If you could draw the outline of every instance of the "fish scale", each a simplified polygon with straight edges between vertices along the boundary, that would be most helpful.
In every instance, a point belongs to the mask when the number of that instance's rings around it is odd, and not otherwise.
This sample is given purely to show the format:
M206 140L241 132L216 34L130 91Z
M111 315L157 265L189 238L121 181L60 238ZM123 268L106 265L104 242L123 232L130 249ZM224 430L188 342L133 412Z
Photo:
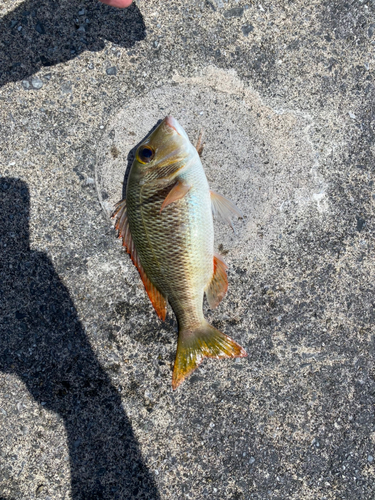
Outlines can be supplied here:
M148 294L159 316L164 319L168 300L177 318L179 330L178 344L172 382L174 389L196 368L205 357L246 357L244 349L227 336L207 323L203 314L203 300L205 291L211 308L216 307L224 296L227 288L226 265L218 255L214 256L214 232L211 206L225 220L230 221L230 214L240 214L237 208L223 197L211 192L197 151L190 142L184 130L173 117L167 117L138 148L128 179L125 201L120 202L115 213L117 220L116 227L141 276Z
M193 187L180 203L173 203L160 212L160 208L166 196L166 190L154 188L146 184L138 186L130 182L127 192L127 202L130 228L136 248L139 249L140 261L147 275L160 291L169 301L180 322L200 322L203 317L202 305L204 289L213 273L213 261L214 237L208 184L198 155L195 151L196 161L184 175L184 180ZM196 210L197 200L206 202L206 210ZM154 203L147 203L151 198ZM138 204L141 208L137 209Z

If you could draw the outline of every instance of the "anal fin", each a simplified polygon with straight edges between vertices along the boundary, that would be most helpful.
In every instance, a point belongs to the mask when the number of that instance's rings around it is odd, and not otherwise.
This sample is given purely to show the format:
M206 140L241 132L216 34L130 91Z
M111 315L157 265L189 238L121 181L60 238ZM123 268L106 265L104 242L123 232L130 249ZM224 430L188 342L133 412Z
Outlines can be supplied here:
M117 203L112 218L115 218L115 228L118 232L120 239L122 237L123 245L130 256L140 275L150 300L154 308L160 319L165 320L167 309L167 301L157 288L153 284L148 277L142 266L135 247L131 234L127 215L126 200L123 200Z
M214 257L214 271L212 279L205 291L208 302L211 309L213 309L217 307L225 296L228 286L227 271L227 265L221 257L215 254Z

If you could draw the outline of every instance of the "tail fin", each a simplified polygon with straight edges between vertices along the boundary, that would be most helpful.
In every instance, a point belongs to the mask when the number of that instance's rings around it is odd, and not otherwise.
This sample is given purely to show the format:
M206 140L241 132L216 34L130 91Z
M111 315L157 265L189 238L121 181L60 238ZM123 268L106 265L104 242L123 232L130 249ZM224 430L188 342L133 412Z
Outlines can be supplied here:
M178 344L172 379L172 386L174 391L179 386L186 377L198 367L205 357L220 359L223 358L229 358L246 357L247 353L244 349L230 338L212 326L205 320L198 328L192 331L187 331L183 330L179 332Z

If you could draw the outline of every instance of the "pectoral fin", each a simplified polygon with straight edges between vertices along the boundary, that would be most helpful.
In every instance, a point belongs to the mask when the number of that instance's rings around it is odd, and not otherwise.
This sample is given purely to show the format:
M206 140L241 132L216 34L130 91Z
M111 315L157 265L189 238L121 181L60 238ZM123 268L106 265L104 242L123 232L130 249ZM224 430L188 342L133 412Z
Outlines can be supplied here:
M233 224L230 216L236 215L238 218L243 216L239 209L237 208L235 204L223 196L211 190L210 192L212 205L212 210L215 217L219 217L223 221L231 225L232 229L234 230Z
M138 270L150 300L154 308L160 319L165 320L167 308L167 301L149 279L140 262L131 234L127 215L126 200L122 200L117 204L112 217L116 219L115 228L118 232L120 238L122 238L123 244L130 256L134 264Z
M176 182L176 183L172 188L171 190L165 199L161 207L160 212L167 206L172 203L178 200L183 198L188 192L191 188L191 186L180 180Z
M217 255L214 255L214 271L212 279L209 285L206 290L206 295L210 308L213 309L217 307L225 296L228 286L228 282L226 268L227 270L227 265L221 257Z

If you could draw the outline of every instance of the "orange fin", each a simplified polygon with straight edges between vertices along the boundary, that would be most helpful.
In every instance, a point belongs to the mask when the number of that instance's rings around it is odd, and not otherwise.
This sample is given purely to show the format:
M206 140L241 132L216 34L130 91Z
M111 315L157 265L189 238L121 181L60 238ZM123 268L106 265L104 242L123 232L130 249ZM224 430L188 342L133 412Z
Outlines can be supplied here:
M247 353L242 347L230 338L212 326L204 319L202 323L196 330L188 331L183 330L179 332L178 344L172 379L172 387L174 390L181 384L183 380L195 370L205 357L220 359L225 358L247 357Z
M213 214L221 219L230 225L234 231L234 227L230 216L236 215L238 218L243 216L239 209L237 208L235 204L223 196L211 190L210 193L211 197L212 207Z
M208 302L211 309L213 309L217 307L225 296L228 286L227 274L226 270L228 266L221 257L215 254L213 259L214 263L214 270L212 279L205 291Z
M116 219L115 227L123 241L123 245L126 249L139 272L147 293L154 308L160 319L165 320L167 308L167 301L159 291L152 283L147 276L140 262L131 234L127 215L126 204L126 200L122 200L117 204L112 217Z
M171 190L165 199L161 207L160 212L167 206L172 203L178 200L183 198L188 192L191 188L191 186L187 184L180 180L172 187L172 189Z

